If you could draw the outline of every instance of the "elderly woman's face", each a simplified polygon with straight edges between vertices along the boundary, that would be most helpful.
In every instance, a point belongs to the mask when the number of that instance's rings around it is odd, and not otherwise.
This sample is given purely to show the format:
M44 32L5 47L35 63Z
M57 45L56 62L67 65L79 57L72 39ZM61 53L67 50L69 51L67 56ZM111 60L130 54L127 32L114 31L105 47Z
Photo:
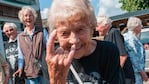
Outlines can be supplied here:
M17 30L9 26L7 27L6 27L4 32L9 39L15 39L17 35Z
M33 12L29 10L25 10L23 13L23 21L26 26L33 26L34 24L34 17L32 13Z
M76 49L75 58L77 59L86 54L87 53L87 49L89 49L90 42L91 40L91 35L92 37L91 33L92 31L90 27L89 29L89 27L86 23L80 22L75 22L71 24L70 22L69 26L67 25L62 25L64 24L59 25L58 24L56 28L57 32L57 37L61 47L62 47L66 50L70 50L70 49L73 44L76 45Z

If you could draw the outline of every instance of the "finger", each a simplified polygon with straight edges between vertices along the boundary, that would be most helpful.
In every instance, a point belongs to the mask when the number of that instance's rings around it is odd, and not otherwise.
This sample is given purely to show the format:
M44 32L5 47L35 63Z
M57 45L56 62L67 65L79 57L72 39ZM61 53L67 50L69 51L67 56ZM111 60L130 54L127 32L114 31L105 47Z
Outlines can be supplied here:
M60 64L61 65L64 59L64 49L61 47L60 47L55 51L55 55L56 55L58 60L58 64Z
M65 64L65 65L70 64L74 57L75 52L76 48L76 47L77 46L73 45L72 44L71 49L68 55L65 59L66 59Z
M68 56L68 52L69 53L66 49L64 52L63 50L63 53L60 59L59 64L64 65L64 58L65 60Z
M65 57L63 55L60 60L58 62L59 65L63 65L64 63L64 61Z
M16 71L13 75L13 77L15 77L17 72Z
M56 30L52 30L54 31L51 33L47 43L47 48L46 52L47 56L52 56L54 52L54 44L56 36Z
M63 54L64 50L62 47L60 47L55 50L55 54Z
M19 72L19 77L21 77L22 72Z

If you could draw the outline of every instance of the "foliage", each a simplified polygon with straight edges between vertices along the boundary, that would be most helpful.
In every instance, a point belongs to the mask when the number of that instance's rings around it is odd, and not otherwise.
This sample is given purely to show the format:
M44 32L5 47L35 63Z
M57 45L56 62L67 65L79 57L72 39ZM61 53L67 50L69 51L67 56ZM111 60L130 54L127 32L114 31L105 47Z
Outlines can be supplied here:
M148 9L149 7L149 0L119 0L119 4L120 2L122 4L121 9L124 10L128 11L129 12L133 12L134 11Z

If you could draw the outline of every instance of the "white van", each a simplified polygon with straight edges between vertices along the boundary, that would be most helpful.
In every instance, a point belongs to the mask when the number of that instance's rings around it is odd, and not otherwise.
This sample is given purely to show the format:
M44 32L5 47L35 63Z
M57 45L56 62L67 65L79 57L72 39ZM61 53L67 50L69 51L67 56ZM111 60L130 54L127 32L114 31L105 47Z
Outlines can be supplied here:
M140 39L144 46L146 43L149 47L149 27L145 27L147 28L143 28L141 31L141 38ZM145 61L146 59L145 63L146 61L145 66L145 71L148 72L149 72L149 48L146 48L145 50L146 54L146 58Z

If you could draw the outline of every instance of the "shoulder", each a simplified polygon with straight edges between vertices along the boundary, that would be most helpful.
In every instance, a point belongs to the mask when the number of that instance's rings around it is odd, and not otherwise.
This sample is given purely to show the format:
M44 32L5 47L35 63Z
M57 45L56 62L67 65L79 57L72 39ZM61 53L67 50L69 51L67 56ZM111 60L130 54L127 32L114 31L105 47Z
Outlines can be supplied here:
M22 32L18 34L18 36L21 35L25 34L24 33L24 31L22 31Z
M114 47L115 45L115 44L109 41L97 41L98 46L105 47Z
M35 32L43 32L43 28L36 26L35 27Z
M121 34L121 33L118 29L114 28L111 28L109 33L116 34Z
M118 51L118 50L117 46L113 43L108 41L97 41L97 47L102 49L103 50L109 52L107 51L111 52L114 51Z

